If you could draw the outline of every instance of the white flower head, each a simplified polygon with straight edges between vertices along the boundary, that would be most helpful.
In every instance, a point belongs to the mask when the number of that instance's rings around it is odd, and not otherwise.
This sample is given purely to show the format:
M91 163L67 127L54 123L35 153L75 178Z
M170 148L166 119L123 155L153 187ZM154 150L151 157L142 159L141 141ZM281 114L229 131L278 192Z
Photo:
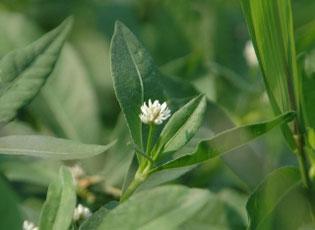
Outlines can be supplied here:
M73 220L76 221L83 220L88 218L92 215L90 209L80 204L78 204L74 211Z
M33 223L29 221L25 220L23 223L23 230L38 230L39 228Z
M166 120L171 116L171 112L167 105L167 103L165 102L161 104L160 104L158 100L156 100L152 103L151 99L149 99L148 101L148 105L145 101L144 103L141 107L141 113L139 116L142 122L146 124L154 124L158 125L162 124L164 120Z
M246 42L244 50L244 56L246 60L248 65L252 67L254 67L258 66L258 61L252 41L251 42L250 40Z

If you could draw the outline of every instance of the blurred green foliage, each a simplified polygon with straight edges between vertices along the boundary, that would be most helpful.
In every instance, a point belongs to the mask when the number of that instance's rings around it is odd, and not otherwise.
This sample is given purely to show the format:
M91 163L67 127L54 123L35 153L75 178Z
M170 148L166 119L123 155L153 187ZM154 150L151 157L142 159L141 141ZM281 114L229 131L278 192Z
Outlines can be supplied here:
M125 175L133 158L133 153L130 149L131 141L114 93L110 69L110 43L114 30L114 21L119 20L126 24L138 37L152 55L163 74L175 77L185 83L190 83L221 109L211 107L206 115L206 124L212 129L205 127L200 132L200 136L204 138L203 132L214 134L237 125L259 121L274 116L266 94L259 66L250 66L244 56L244 49L249 36L239 1L235 0L137 0L2 0L0 4L0 57L15 49L25 46L58 24L69 15L73 15L75 19L73 30L53 73L45 86L29 106L19 111L18 119L1 129L0 135L23 134L44 134L76 140L84 143L101 144L117 139L117 144L106 153L81 161L53 161L26 157L0 156L0 168L3 178L0 182L1 207L11 207L0 212L10 214L0 226L14 224L11 229L18 229L23 218L38 223L40 210L45 200L48 184L58 178L58 170L61 164L70 165L79 164L86 173L85 184L77 189L78 200L95 210L112 200L117 200L121 193ZM248 146L232 152L222 158L217 158L198 166L172 183L207 189L210 191L204 202L210 203L211 199L220 197L214 208L209 204L202 208L211 210L218 207L220 212L226 211L223 206L233 207L232 213L237 210L236 226L243 230L247 222L245 211L245 202L256 185L260 184L265 176L273 170L281 166L296 165L294 157L290 152L279 130L274 130ZM310 70L304 81L314 83L314 68L307 61L313 59L312 51L314 47L314 17L315 4L313 0L294 0L292 4L298 51L298 57L305 57L305 65L309 65ZM226 229L231 228L227 213L220 224ZM194 212L188 214L187 226L194 226ZM106 217L114 227L117 220L114 213ZM207 224L216 224L203 216L196 216ZM306 91L312 91L313 87L306 85ZM292 194L303 201L303 196ZM177 175L185 174L185 169ZM146 212L146 206L141 211ZM308 102L312 107L313 101Z

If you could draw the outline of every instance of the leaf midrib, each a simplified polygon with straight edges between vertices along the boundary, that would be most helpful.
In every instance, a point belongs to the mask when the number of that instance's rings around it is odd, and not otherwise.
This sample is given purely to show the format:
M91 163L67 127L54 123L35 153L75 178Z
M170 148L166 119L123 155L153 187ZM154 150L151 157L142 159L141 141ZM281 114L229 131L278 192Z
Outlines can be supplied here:
M255 228L255 229L259 229L259 226L264 223L264 222L270 215L282 200L285 196L291 192L300 182L300 179L299 181L295 183L287 189L287 191L282 194L279 198L275 204L274 202L274 204L266 214L259 222ZM250 223L250 228L251 230L253 226Z
M40 56L46 52L55 40L60 34L62 31L60 32L55 34L55 36L53 36L52 41L46 46L44 48L41 52L37 53L35 57L29 61L21 71L18 71L18 72L17 76L10 81L9 81L7 86L0 92L0 98L4 95L5 95L8 90L18 81L23 77L23 75L33 64ZM17 66L15 56L16 58L16 52L19 50L14 50L16 51L12 51L11 54L7 54L10 55L12 55L13 61L14 59L14 71L13 69L9 74L13 73L18 69ZM24 51L28 48L33 47L31 46L35 43L31 43L27 47L23 48L23 52ZM40 39L34 42L36 43L43 38L39 38ZM34 48L31 50L34 51Z

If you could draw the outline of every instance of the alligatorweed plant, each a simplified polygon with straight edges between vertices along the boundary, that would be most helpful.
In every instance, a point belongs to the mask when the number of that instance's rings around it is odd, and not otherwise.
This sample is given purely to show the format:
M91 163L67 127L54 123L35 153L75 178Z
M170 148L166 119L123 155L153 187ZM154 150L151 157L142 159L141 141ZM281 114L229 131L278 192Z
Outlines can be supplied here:
M78 160L99 155L107 150L119 159L107 168L110 174L123 174L128 163L128 169L121 190L105 185L105 190L113 195L115 201L105 202L97 200L96 191L89 188L100 184L104 179L100 174L89 176L77 165L70 167L61 166L58 176L50 183L45 201L35 224L26 220L23 224L24 229L59 229L243 229L308 229L314 225L314 198L313 181L315 177L314 152L315 141L313 100L314 82L309 65L313 58L304 51L310 46L309 31L305 29L298 32L295 40L290 0L240 0L260 66L265 86L275 117L266 121L218 130L217 126L220 121L231 122L219 107L187 82L162 73L148 52L131 31L121 22L116 22L110 46L110 68L116 97L122 113L110 144L106 145L84 144L94 142L88 139L91 133L85 134L82 128L78 133L75 127L91 122L87 119L72 121L75 117L68 119L64 110L67 97L58 96L58 92L68 92L72 88L62 89L64 79L55 80L55 85L46 85L38 96L37 104L32 104L34 110L39 109L55 115L50 117L38 114L54 130L62 130L63 135L73 140L37 135L9 135L0 137L0 153L8 155L22 155L60 160L56 165L71 165ZM72 18L68 18L58 27L24 48L17 49L2 57L0 64L0 127L4 130L6 124L13 120L19 109L30 102L39 92L54 69L72 24ZM222 195L205 189L188 188L182 185L159 186L173 180L211 159L222 158L241 180L248 186L251 193L245 206L249 222L236 204ZM288 146L295 155L299 165L282 167L273 171L259 185L241 168L247 165L260 167L260 163L255 162L255 152L246 144L274 128L279 126ZM3 180L0 185L0 191L8 197L6 205L12 207L13 213L18 213L15 200L9 195L10 191ZM237 158L229 158L223 154L240 148L242 158L251 160L239 163ZM13 229L19 229L23 225L18 214L15 219L6 219ZM23 177L23 163L14 169L11 177ZM42 184L48 183L37 175L31 178L37 183ZM91 210L80 203L88 204L95 202L98 209ZM69 49L65 49L69 58L76 56ZM99 130L98 123L94 121L91 130ZM82 162L89 166L90 159ZM120 167L116 162L122 162L124 167ZM79 106L91 106L87 103Z

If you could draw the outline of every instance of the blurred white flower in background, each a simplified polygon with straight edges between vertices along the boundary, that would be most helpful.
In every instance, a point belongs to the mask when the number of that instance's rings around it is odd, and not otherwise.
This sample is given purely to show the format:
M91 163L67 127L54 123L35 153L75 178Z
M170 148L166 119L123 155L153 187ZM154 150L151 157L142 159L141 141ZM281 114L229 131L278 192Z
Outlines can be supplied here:
M21 229L26 230L38 230L39 228L33 223L29 221L25 220L23 223L23 228Z
M246 60L247 64L251 67L257 67L258 65L258 61L253 45L252 41L248 40L250 41L247 41L245 45L243 54Z
M91 212L90 209L80 204L78 204L74 211L73 220L76 221L83 220L89 218L91 216Z
M74 165L70 167L69 168L72 175L74 179L75 184L77 185L77 184L80 178L81 179L85 174L85 173L81 166L77 164Z
M163 123L163 121L168 119L171 115L171 112L168 107L166 102L160 104L158 100L156 100L152 103L151 99L150 98L147 105L145 101L144 103L141 107L141 113L139 116L142 122L146 124L154 124L158 125Z

